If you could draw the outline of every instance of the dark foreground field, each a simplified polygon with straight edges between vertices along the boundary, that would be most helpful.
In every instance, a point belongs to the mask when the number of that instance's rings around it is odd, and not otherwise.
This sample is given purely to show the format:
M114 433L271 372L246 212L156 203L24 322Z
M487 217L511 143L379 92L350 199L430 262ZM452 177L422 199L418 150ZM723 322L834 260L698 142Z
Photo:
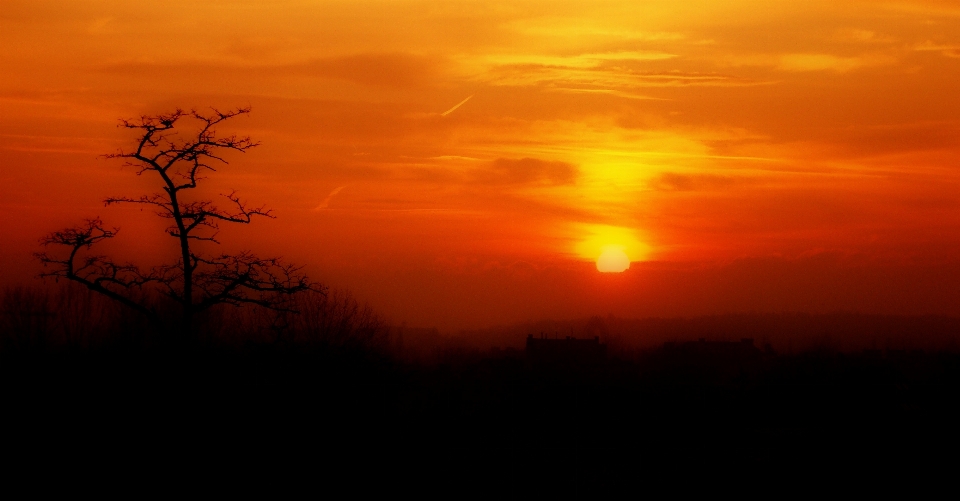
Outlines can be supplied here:
M92 454L109 457L109 465L162 465L200 471L236 461L256 470L292 462L328 477L363 471L429 480L430 486L464 482L490 487L526 477L540 494L563 493L573 488L598 493L618 479L655 481L661 473L812 471L839 473L864 462L894 468L941 462L940 457L954 455L960 406L960 354L950 350L865 349L856 351L807 350L784 355L750 340L673 342L627 353L530 352L526 349L439 349L430 357L410 357L388 340L352 343L331 336L233 340L212 336L181 339L155 331L147 337L131 322L100 338L88 336L84 342L45 342L35 333L12 330L8 321L0 363L0 381L4 450L24 464L47 468L90 466Z
M38 472L55 484L64 472L81 475L98 492L121 477L147 483L230 482L242 490L248 481L287 486L307 482L320 494L337 486L358 494L396 493L497 495L505 490L534 496L611 496L638 485L668 485L677 492L760 491L758 480L784 479L789 493L835 479L863 478L873 485L888 475L897 482L917 471L942 481L956 451L960 357L953 354L915 354L901 359L813 354L768 357L747 371L703 371L658 352L638 361L609 360L589 367L537 366L521 358L477 358L427 366L407 365L376 354L316 351L278 346L249 346L240 350L210 349L187 353L105 351L4 360L2 374L4 454L19 466L6 472Z
M105 347L79 352L66 351L3 357L1 390L7 441L44 451L89 447L117 447L134 456L173 447L218 456L228 451L359 452L377 457L399 451L428 451L432 454L475 453L502 455L510 462L527 453L541 467L593 468L623 454L643 463L689 465L735 459L763 460L803 453L859 455L868 449L896 460L901 449L932 453L955 438L960 384L960 356L949 353L897 353L762 355L754 360L722 360L652 350L637 360L608 359L584 364L533 362L520 353L506 355L469 354L428 365L407 364L379 353L275 344L147 351Z

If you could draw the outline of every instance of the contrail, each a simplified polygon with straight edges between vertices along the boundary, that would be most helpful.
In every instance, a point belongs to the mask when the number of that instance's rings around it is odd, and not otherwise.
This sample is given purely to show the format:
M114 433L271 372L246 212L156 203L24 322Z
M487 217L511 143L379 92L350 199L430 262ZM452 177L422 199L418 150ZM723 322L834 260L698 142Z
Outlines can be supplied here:
M343 189L347 186L339 186L332 191L320 204L312 210L317 211L327 208L332 198L336 195Z
M457 109L473 97L475 95L470 95L462 101L451 108L445 112L441 113L441 116L446 116L451 113Z

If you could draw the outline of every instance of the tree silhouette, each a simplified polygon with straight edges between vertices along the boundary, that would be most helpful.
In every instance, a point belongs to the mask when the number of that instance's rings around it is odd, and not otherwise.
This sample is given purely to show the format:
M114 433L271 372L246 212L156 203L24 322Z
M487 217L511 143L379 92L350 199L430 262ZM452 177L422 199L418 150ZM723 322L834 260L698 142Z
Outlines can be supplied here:
M222 209L209 200L190 200L185 196L219 164L228 164L222 155L231 150L242 152L259 145L248 137L229 136L218 137L216 127L224 121L251 112L248 107L225 112L214 109L208 114L178 109L168 114L141 117L137 120L121 120L120 126L137 132L136 149L103 156L112 159L125 159L125 165L137 168L137 175L149 174L162 183L162 191L136 197L112 197L105 200L105 205L129 203L152 206L158 216L171 220L166 232L175 239L179 247L179 257L176 263L161 265L145 271L133 264L120 264L106 256L93 254L91 248L102 241L116 237L119 229L105 226L99 218L89 219L80 225L51 233L40 240L44 247L66 248L65 257L43 251L36 254L46 270L40 276L74 281L142 313L155 322L162 323L158 310L150 301L145 289L154 290L171 299L178 307L182 327L189 332L196 315L218 304L242 305L251 304L278 311L293 311L290 299L293 294L309 290L323 292L324 287L310 281L299 267L284 263L278 258L261 258L249 252L207 255L197 251L199 241L219 244L217 233L221 223L249 224L256 216L274 218L269 209L247 206L233 191L225 195L229 209ZM184 123L193 120L198 128L184 133Z

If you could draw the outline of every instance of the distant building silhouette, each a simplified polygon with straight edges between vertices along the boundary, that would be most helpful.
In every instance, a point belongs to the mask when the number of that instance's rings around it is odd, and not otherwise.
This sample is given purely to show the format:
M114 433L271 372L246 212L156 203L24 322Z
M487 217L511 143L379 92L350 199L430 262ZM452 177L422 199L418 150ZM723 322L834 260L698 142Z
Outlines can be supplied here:
M528 360L537 363L576 364L601 362L606 356L606 345L601 343L598 336L586 339L578 339L568 336L562 339L556 338L552 339L544 337L541 333L540 339L529 334L526 343L526 356Z

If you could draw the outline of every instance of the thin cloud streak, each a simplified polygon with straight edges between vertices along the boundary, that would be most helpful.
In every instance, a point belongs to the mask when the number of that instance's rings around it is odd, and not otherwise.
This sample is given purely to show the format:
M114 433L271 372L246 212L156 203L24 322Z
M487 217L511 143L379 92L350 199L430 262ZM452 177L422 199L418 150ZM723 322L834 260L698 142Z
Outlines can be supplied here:
M466 98L448 110L440 114L440 115L444 117L448 115L457 109L471 99L474 95L471 95Z
M334 196L336 196L342 190L347 186L339 186L330 192L330 194L318 205L312 210L317 211L323 210L328 208L330 203Z

